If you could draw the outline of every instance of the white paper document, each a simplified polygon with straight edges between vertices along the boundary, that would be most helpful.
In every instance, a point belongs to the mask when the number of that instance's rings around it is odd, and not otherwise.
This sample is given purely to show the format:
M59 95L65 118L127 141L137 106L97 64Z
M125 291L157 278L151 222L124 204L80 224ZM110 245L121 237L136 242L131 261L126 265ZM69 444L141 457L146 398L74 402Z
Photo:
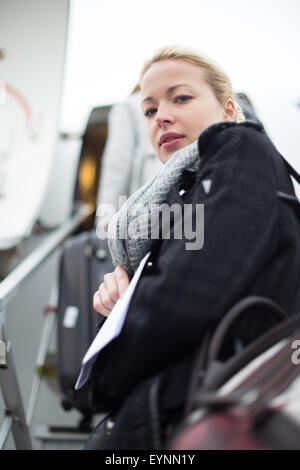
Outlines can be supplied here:
M85 384L88 379L95 359L98 353L109 343L120 334L122 329L133 294L146 262L151 252L148 252L142 260L131 281L123 297L117 301L117 302L89 348L83 359L81 371L76 384L75 389L79 389Z

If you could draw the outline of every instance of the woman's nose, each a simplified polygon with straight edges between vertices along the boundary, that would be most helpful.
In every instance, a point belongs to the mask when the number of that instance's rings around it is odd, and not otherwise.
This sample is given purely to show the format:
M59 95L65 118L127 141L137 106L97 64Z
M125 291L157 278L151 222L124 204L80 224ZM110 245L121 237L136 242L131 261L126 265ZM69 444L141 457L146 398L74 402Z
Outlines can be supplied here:
M158 108L156 113L155 120L158 126L162 126L162 125L170 123L174 123L175 121L174 117L171 111L168 107L164 106L165 107L160 107Z

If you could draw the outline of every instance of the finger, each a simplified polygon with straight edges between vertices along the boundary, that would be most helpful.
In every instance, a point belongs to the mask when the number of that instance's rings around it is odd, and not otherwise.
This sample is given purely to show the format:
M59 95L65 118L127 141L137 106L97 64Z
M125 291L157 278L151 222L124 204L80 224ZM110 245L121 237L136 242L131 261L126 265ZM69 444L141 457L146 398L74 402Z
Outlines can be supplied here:
M114 304L119 298L119 292L118 285L116 279L114 271L113 273L111 273L105 274L104 279L104 284L108 293L110 298L114 301Z
M94 294L93 299L93 308L99 313L104 314L102 315L107 316L110 314L111 310L106 309L103 304L101 298L99 291L98 291Z
M110 310L114 307L115 303L116 302L112 299L111 298L107 289L103 282L100 286L99 291L99 292L103 306L107 309Z
M116 270L115 268L115 272L116 280L118 285L119 295L121 297L123 296L130 282L129 277L127 273L121 266L117 266Z

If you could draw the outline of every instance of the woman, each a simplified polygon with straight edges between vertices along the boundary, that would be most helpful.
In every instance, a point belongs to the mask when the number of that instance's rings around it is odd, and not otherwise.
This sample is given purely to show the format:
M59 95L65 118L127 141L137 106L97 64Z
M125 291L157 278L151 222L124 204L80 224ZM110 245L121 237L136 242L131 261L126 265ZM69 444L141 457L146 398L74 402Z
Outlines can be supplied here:
M176 47L161 49L145 64L141 74L142 107L146 120L148 136L158 156L165 166L156 178L135 193L112 221L109 230L112 255L117 268L109 275L94 296L94 308L107 317L118 298L122 296L141 259L150 250L150 256L135 290L121 334L99 354L91 383L93 401L98 410L111 411L111 418L95 431L85 448L123 449L163 447L182 416L194 351L198 348L205 332L214 328L230 307L247 295L261 295L277 301L290 315L299 307L300 264L299 221L293 207L282 194L294 197L293 187L281 156L258 125L245 121L233 98L231 83L223 71L211 61L193 52ZM174 215L169 240L161 230L159 239L152 240L149 219L152 204L179 205L183 211L186 206L192 207L188 221L197 215L196 205L205 204L204 242L199 249L186 249L186 238L176 236L177 222ZM272 325L270 319L256 311L253 315L253 322L236 326L235 336L245 344ZM158 397L161 434L157 442L151 425L158 421L149 419L153 395ZM123 231L130 224L129 237L122 237Z
M140 92L137 86L127 100L112 107L108 119L108 136L103 155L102 160L101 176L98 195L98 200L100 204L111 204L118 210L120 196L130 196L140 187L155 176L162 166L161 162L157 159L147 135L144 123L144 117L140 105Z

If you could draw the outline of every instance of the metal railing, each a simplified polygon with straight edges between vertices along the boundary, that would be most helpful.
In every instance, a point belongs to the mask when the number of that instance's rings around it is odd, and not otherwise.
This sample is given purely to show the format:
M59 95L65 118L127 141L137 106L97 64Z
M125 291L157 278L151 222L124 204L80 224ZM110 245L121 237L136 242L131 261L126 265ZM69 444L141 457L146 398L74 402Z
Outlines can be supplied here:
M37 397L39 386L39 382L35 377L33 384L28 408L27 419L26 419L16 371L13 358L11 343L6 336L5 331L6 310L8 305L12 298L16 295L21 284L46 261L46 260L66 239L70 235L92 214L92 208L88 205L81 205L73 216L48 236L44 242L31 253L0 283L0 387L2 391L5 409L5 416L0 431L0 450L4 448L6 441L11 431L17 451L23 449L29 450L32 448L30 429L34 408ZM53 321L49 318L48 322L51 322L51 328L46 328L47 333L43 333L39 351L38 358L45 354L45 345L49 342Z

